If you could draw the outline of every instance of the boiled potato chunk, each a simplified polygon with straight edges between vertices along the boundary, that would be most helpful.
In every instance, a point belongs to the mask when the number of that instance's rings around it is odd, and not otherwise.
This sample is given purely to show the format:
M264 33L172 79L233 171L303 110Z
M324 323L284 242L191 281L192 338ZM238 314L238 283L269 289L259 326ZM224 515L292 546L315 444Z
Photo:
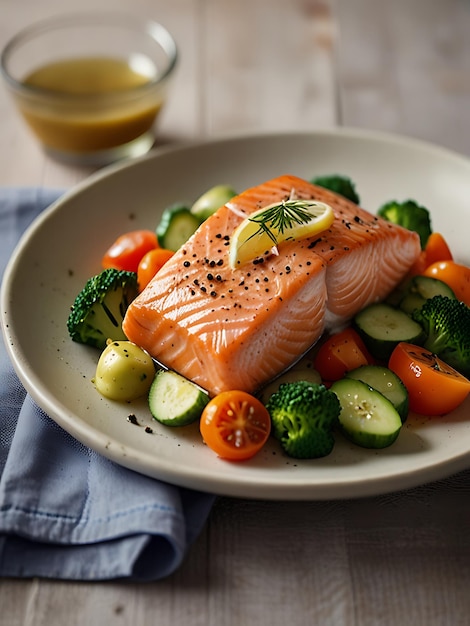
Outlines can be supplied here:
M130 401L147 394L155 375L155 367L150 355L137 345L129 341L111 341L102 353L97 365L94 381L96 388L103 396L116 401Z

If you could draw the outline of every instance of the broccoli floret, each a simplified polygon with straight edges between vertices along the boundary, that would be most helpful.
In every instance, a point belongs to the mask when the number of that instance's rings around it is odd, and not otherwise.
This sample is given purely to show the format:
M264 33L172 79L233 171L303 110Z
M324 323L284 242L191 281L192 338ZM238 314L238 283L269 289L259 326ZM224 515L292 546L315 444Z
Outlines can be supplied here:
M322 187L339 194L353 202L359 205L360 199L356 191L354 183L352 182L350 178L340 175L328 175L326 176L317 177L311 180L311 183Z
M412 314L413 319L421 324L426 335L423 345L427 349L435 354L446 363L465 376L470 378L470 308L464 303L459 300L440 295L436 295L425 302L422 307L414 310Z
M68 330L73 341L86 344L104 350L108 339L115 341L126 339L122 329L122 323L126 311L130 303L138 294L137 273L110 268L89 279L82 290L77 296L71 310L67 323Z
M266 405L271 418L274 436L279 440L283 449L289 456L297 458L316 458L328 455L332 451L334 444L333 428L338 418L340 411L340 404L336 395L323 385L304 381L281 383L278 390L270 396Z
M432 231L431 220L429 211L424 207L419 205L413 200L408 200L401 202L395 200L387 203L380 207L378 211L378 215L386 220L402 226L418 233L420 238L421 247L423 250Z

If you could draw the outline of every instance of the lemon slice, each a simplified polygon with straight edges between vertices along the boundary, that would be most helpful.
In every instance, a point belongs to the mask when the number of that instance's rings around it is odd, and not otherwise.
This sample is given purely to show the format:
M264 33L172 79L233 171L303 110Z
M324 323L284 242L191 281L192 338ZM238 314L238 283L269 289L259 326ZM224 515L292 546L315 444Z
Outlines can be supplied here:
M313 236L329 228L334 220L334 212L330 205L319 201L299 199L295 200L286 200L279 203L273 203L254 212L240 223L234 231L230 239L229 258L230 267L234 269L249 261L259 258L274 247L287 240L297 240Z

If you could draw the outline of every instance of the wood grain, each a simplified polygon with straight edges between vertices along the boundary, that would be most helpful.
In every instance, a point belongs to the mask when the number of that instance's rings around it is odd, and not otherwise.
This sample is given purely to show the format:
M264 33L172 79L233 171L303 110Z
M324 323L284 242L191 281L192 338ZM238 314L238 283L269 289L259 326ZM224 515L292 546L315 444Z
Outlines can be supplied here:
M2 580L0 584L0 621L3 626L109 624L203 626L313 624L359 626L408 624L434 626L467 624L470 600L467 589L470 572L470 504L468 475L398 496L355 501L290 503L219 498L207 524L179 570L164 581L143 585L116 582L93 584L40 580ZM175 35L181 56L171 98L160 122L157 143L231 134L324 128L346 125L397 132L436 142L470 155L470 3L461 0L157 0L122 0L119 5L162 21ZM4 89L0 91L0 184L70 187L91 174L91 169L63 166L46 158L16 114ZM47 15L76 8L72 0L0 0L0 45L20 27ZM426 542L414 542L415 532L425 524ZM81 0L80 8L94 8L95 0ZM100 8L115 7L113 0L100 0Z

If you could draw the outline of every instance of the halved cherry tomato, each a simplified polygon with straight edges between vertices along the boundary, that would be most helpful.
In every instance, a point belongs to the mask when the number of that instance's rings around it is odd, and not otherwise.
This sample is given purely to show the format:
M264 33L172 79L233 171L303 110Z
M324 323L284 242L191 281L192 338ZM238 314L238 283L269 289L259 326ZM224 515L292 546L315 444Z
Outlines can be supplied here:
M324 382L333 382L344 377L345 373L362 365L371 364L375 362L367 349L362 339L353 328L349 327L329 337L320 347L316 355L314 362L314 366Z
M462 403L470 392L470 381L458 372L446 364L430 351L418 346L402 342L397 345L390 358L388 366L402 381L408 391L409 397L409 407L411 411L424 415L443 415L452 411Z
M457 263L451 260L443 260L432 264L425 269L423 275L439 279L448 285L453 291L456 297L470 307L470 267Z
M111 268L128 271L137 272L138 266L142 258L148 251L158 247L158 243L156 233L150 230L134 230L123 234L117 238L113 244L107 250L102 259L102 266L104 269Z
M266 407L255 397L243 391L234 390L220 393L210 400L203 410L200 421L200 431L204 441L217 455L226 460L241 461L252 457L263 447L269 436L271 428L271 419Z
M156 248L151 250L150 250L144 255L139 264L137 271L139 290L142 291L166 262L173 256L174 252L163 248Z

